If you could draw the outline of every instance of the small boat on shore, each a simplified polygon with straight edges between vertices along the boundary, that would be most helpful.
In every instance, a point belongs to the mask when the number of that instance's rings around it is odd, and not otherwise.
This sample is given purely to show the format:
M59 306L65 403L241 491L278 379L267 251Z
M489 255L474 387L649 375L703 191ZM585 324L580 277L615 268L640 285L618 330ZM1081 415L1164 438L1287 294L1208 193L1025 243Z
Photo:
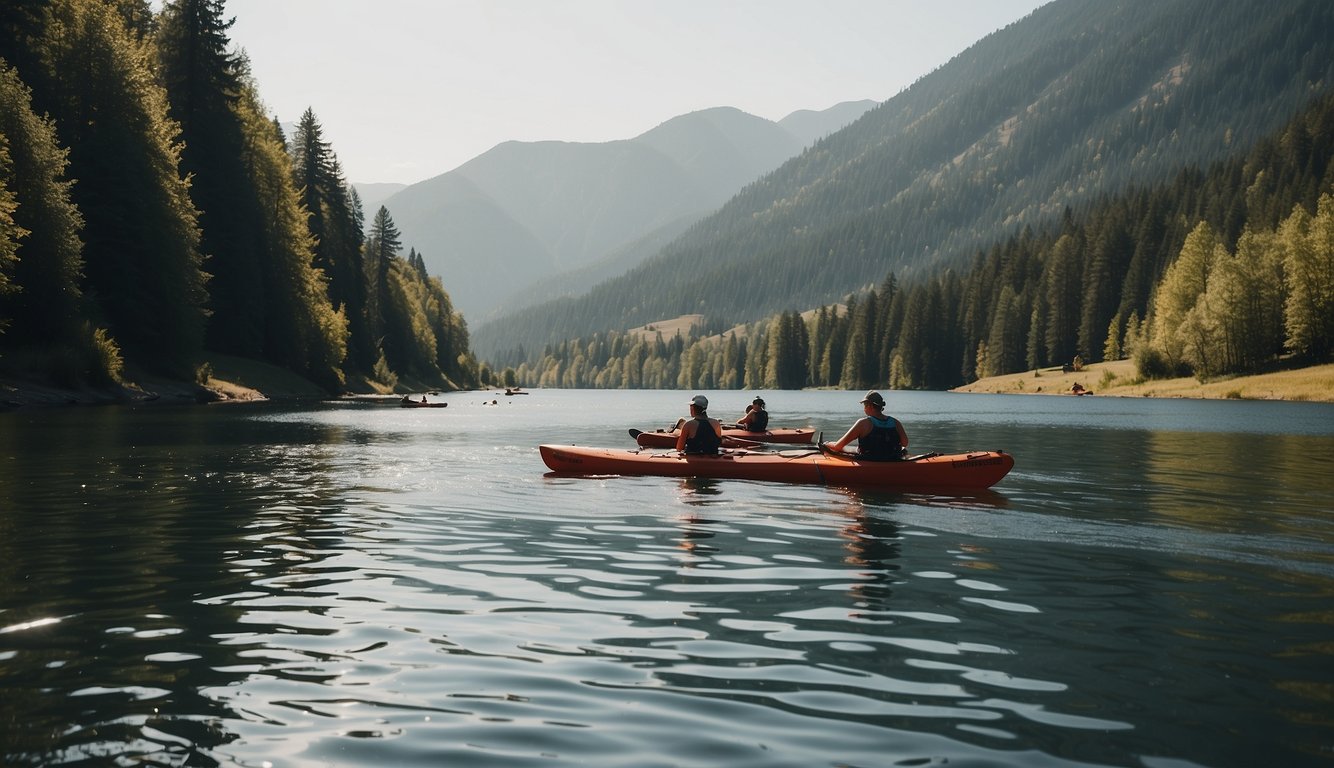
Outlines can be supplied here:
M870 461L820 446L774 452L724 451L717 455L687 455L674 451L665 452L551 445L538 446L543 460L554 473L574 475L635 475L737 479L843 486L874 486L921 489L982 489L996 485L1014 466L1013 456L1001 451L977 451L953 454L925 454L898 461Z

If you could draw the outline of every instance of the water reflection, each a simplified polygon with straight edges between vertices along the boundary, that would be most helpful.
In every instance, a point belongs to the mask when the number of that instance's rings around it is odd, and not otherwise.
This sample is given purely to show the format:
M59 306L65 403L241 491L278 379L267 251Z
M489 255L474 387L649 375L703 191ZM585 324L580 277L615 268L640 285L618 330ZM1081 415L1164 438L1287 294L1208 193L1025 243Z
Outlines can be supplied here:
M1334 445L1324 436L1187 434L1095 424L1017 423L1003 409L964 420L938 398L915 411L914 440L937 447L1012 446L1021 463L997 490L965 496L698 479L544 478L535 443L565 440L595 444L653 406L651 393L604 399L598 415L570 407L587 393L534 393L519 407L431 415L345 406L314 409L103 411L0 421L0 764L495 765L568 763L608 766L647 761L739 766L942 763L1009 766L1302 764L1327 746L1334 526L1327 497ZM792 393L787 399L842 424L847 402L838 393Z
M1 430L0 488L5 488L4 535L0 537L0 657L5 663L5 695L0 698L0 720L26 724L6 737L6 760L44 764L80 755L157 756L159 760L207 751L234 740L236 735L207 725L237 715L203 690L235 684L237 677L223 670L236 666L253 647L216 641L234 635L245 611L215 596L248 593L290 566L289 555L302 551L301 538L339 504L337 493L315 480L330 473L330 454L318 446L341 443L343 436L312 428L296 436L284 431L276 444L255 433L248 421L208 419L200 409L165 408L147 415L121 408L100 408L69 414L42 414L42 430ZM96 715L70 729L67 700ZM284 539L283 553L275 557L269 545L275 535Z

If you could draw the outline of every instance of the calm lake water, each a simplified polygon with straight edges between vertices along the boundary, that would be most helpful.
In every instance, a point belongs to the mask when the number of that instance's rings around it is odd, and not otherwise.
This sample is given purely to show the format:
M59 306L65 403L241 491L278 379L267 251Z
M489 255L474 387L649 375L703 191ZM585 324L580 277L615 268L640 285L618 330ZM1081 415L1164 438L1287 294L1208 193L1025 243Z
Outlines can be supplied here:
M658 428L684 414L689 392L534 391L525 397L453 392L443 410L363 403L67 409L0 414L0 765L489 766L1298 766L1334 763L1334 405L890 392L890 412L903 419L915 450L1007 449L1018 465L991 493L954 497L732 481L549 477L536 449L541 442L633 447L626 428ZM776 426L814 425L835 438L860 412L860 392L765 392ZM715 417L739 417L751 392L710 392Z

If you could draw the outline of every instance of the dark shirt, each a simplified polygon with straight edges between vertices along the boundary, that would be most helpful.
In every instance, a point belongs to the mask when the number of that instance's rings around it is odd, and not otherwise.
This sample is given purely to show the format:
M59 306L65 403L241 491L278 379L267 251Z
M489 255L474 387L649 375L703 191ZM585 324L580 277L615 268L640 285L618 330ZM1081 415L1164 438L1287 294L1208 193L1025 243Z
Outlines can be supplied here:
M721 446L721 440L706 417L695 418L696 428L694 435L687 437L684 450L685 454L717 455Z
M766 432L769 416L766 410L760 409L756 409L751 412L751 419L746 426L748 431L753 432Z
M887 417L883 420L869 417L873 428L870 433L860 438L858 442L860 457L875 460L897 460L902 458L902 447L898 433L896 421L891 417Z

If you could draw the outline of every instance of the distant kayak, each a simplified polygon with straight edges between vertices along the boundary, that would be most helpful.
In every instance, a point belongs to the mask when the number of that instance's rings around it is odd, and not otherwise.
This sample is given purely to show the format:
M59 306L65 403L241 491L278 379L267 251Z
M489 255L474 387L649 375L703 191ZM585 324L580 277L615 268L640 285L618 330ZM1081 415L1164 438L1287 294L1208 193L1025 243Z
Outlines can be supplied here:
M400 407L409 408L444 408L448 406L448 403L440 402L428 402L426 403L410 401L400 401Z
M742 446L746 443L763 443L808 444L813 442L815 432L813 428L800 429L794 428L783 428L757 432L753 432L741 429L732 429L724 428L722 435L725 440L731 438L741 442ZM631 430L638 445L643 448L675 448L679 434L677 430L648 432L636 430Z
M716 456L685 455L674 451L661 452L569 446L541 445L539 449L544 462L553 472L575 475L640 475L754 480L844 486L874 486L929 489L987 489L1001 480L1014 466L1013 456L1000 451L979 451L955 454L927 454L898 461L862 461L853 454L835 453L813 446L807 449L791 449L778 452L726 451Z

